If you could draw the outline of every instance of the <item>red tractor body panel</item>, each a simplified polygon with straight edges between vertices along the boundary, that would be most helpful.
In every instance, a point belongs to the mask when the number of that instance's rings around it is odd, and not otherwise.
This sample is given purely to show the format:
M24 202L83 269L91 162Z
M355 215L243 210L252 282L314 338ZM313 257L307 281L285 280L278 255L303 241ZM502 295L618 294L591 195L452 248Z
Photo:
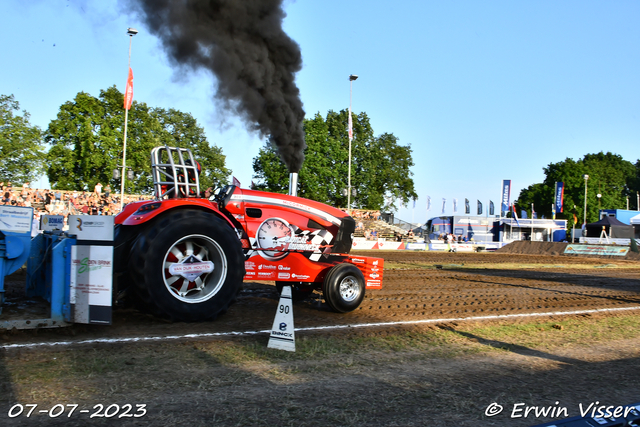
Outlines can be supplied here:
M141 225L166 212L172 209L186 207L210 210L218 216L225 219L233 227L232 222L223 214L219 210L217 204L206 199L198 198L185 198L183 199L173 199L133 202L126 205L121 213L116 216L115 223L130 226Z
M378 289L382 287L383 259L379 258L349 255L353 230L347 226L354 220L343 211L312 200L281 194L231 187L226 196L217 202L202 198L177 198L129 203L116 218L115 223L124 226L140 226L173 209L194 209L209 210L213 214L227 221L230 227L235 228L245 251L245 281L258 280L321 284L328 271L337 264L347 262L359 268L365 277L367 289Z

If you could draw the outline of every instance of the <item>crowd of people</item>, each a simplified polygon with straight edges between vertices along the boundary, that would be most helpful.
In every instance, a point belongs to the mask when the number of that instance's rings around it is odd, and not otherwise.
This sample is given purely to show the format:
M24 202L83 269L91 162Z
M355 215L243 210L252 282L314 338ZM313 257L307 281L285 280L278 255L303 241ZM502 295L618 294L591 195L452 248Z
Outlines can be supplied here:
M347 213L352 217L357 220L378 220L382 218L379 210L364 210L356 209L348 210L344 209L343 211Z
M64 216L66 224L68 215L117 215L120 211L120 199L119 194L113 194L110 185L103 186L98 182L92 192L86 191L69 191L32 188L29 182L25 182L19 187L13 187L11 182L0 182L0 205L22 206L34 208L34 216L37 220L42 215L60 215ZM357 220L356 230L362 230L367 240L378 240L378 230L365 230L363 220L381 220L380 210L353 210L345 211ZM152 199L153 196L125 195L124 204L134 201ZM399 241L404 237L413 238L413 233L409 236L403 236L398 233L394 233L394 238ZM210 188L206 191L210 193Z
M1 199L0 204L4 205L34 207L34 215L63 215L66 219L67 215L115 215L120 212L120 197L112 193L110 185L102 186L99 182L94 188L94 192L82 191L68 191L31 188L30 183L26 182L19 187L13 187L11 182L0 182L0 191ZM150 198L149 196L125 195L124 200L125 204L132 201Z

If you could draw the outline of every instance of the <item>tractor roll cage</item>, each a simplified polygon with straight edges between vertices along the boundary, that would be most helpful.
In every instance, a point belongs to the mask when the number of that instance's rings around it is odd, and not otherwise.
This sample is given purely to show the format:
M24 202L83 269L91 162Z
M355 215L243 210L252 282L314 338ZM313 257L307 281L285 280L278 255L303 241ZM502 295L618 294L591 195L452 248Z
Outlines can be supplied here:
M169 198L177 198L200 197L198 165L190 149L176 147L160 146L152 149L151 154L151 164L155 195L158 199Z

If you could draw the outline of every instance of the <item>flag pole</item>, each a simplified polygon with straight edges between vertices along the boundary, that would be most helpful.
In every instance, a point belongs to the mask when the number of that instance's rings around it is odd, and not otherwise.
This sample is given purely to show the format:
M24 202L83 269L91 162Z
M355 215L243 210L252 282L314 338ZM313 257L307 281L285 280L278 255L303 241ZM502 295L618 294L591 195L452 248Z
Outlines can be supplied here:
M131 99L127 99L127 95L129 92L129 85L133 83L131 65L131 49L133 36L139 32L132 28L128 28L127 33L130 37L128 60L128 72L127 85L125 91L125 117L124 130L123 149L122 166L121 181L120 204L120 211L123 211L124 201L124 190L126 175L126 149L127 141L128 119L128 112L130 108ZM130 96L132 96L132 87Z
M348 137L349 141L348 164L348 204L347 202L349 213L351 209L351 165L352 161L351 157L352 147L353 132L352 123L352 89L353 81L357 79L359 76L351 74L349 77L350 85L350 100L348 114Z

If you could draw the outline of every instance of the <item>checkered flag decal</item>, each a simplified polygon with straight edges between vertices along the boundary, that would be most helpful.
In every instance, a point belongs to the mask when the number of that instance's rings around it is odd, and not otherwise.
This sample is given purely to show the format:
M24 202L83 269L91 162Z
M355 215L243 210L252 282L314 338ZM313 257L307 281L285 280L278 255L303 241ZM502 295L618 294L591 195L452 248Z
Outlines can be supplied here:
M304 237L307 243L311 245L317 245L318 249L310 250L293 250L290 252L298 252L302 254L312 261L319 261L323 254L330 253L334 236L327 230L316 230L312 231L308 230L302 230L293 225L290 226L295 230L293 235L297 238ZM247 259L253 255L257 248L257 242L255 238L250 238L250 244L252 249L245 255Z
M303 253L308 254L308 258L312 261L318 261L321 257L324 252L329 252L331 247L331 243L333 239L333 235L327 230L316 230L312 232L307 230L297 234L299 236L307 236L308 243L315 245L319 245L319 248L310 253L306 251Z

